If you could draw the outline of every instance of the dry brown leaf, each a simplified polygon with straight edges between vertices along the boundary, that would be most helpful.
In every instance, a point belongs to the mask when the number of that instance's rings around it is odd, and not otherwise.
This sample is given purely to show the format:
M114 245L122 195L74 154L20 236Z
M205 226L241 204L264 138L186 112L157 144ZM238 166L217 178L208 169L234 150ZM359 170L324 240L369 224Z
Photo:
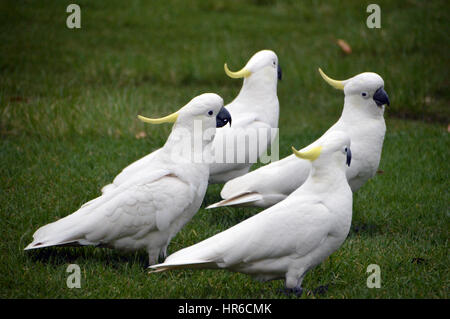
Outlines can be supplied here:
M338 44L342 51L346 54L351 54L352 52L352 50L349 44L345 41L341 39L337 39L336 43Z
M143 131L140 132L135 135L136 139L141 139L146 137L146 133Z

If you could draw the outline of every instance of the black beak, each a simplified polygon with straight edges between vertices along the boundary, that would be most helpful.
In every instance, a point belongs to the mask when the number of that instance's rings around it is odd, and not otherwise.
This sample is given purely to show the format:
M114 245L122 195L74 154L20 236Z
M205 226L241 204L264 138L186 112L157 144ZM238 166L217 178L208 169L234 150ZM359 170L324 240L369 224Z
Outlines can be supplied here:
M278 64L277 72L278 80L282 80L282 70L280 65Z
M351 151L349 147L347 147L346 150L347 155L346 158L346 164L350 167L352 156L352 155Z
M219 128L224 126L229 123L231 127L231 124L232 120L230 114L226 108L222 107L216 117L216 127Z
M380 87L375 93L373 96L373 99L377 105L377 106L388 105L388 106L390 105L389 98L387 94L384 90L383 87Z

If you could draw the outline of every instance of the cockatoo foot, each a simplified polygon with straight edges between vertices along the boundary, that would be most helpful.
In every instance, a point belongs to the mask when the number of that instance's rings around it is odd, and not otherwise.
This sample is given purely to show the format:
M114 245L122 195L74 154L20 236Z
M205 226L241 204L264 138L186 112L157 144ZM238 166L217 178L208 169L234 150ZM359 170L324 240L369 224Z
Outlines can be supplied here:
M292 290L292 291L296 296L300 298L302 296L303 292L303 288L299 286L298 287L294 287Z
M326 294L328 290L329 286L329 284L325 284L327 285L323 285L316 288L311 291L311 293L315 295L319 295L321 296Z
M279 289L279 293L281 293L287 296L292 295L290 294L295 294L296 296L300 298L301 297L303 293L303 288L300 286L296 286L298 287L290 288L285 288Z

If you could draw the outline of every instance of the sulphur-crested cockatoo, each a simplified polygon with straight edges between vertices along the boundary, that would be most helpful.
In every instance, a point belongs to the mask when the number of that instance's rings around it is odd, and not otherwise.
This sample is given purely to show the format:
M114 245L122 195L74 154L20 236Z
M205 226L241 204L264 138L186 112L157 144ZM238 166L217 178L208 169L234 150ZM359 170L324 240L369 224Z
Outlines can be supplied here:
M143 121L155 124L164 123L175 123L171 133L163 147L159 149L145 168L115 188L92 200L70 215L40 228L34 233L32 242L25 249L33 249L58 245L92 245L127 250L145 249L148 253L150 265L156 263L159 255L165 255L166 248L172 238L193 216L199 209L208 185L209 165L211 154L211 142L214 136L216 127L221 127L232 121L230 115L223 105L223 99L215 94L207 93L196 97L178 111L164 118L154 119L139 117Z
M343 111L340 118L322 137L317 140L318 144L328 133L338 130L346 132L352 140L353 158L353 165L347 168L346 174L352 191L358 190L367 180L375 175L379 164L386 128L385 122L383 117L385 105L389 105L389 99L387 94L384 90L384 81L379 75L371 72L362 73L344 81L336 81L327 76L319 69L321 76L333 87L344 91L345 96ZM221 192L222 201L211 205L207 208L236 205L245 206L268 207L284 199L292 192L304 183L309 174L311 165L309 161L298 160L293 154L285 158L262 167L227 182Z
M271 129L278 127L279 111L279 104L277 94L277 83L281 76L281 71L276 54L269 50L263 50L256 53L248 62L244 68L237 72L231 72L225 63L224 69L227 75L233 78L244 78L244 83L238 96L229 104L225 106L233 119L233 125L216 130L216 136L213 142L213 159L210 165L210 183L219 183L224 182L248 172L252 164L270 145L275 134ZM152 161L155 151L136 161L128 166L114 179L113 183L107 185L102 188L103 193L115 188L141 170L146 169L148 161ZM253 140L245 136L253 137L257 136ZM247 139L250 144L245 144Z
M301 187L292 193L284 200L223 232L194 245L181 250L171 255L161 264L151 266L152 270L159 271L178 268L223 268L251 275L262 281L285 278L287 290L301 296L301 284L306 272L320 263L341 246L349 232L352 216L352 192L347 182L345 166L351 164L350 139L346 133L334 130L319 142L309 146L300 151L293 149L296 157L313 162L308 177ZM297 173L293 170L292 175Z
M279 104L277 94L277 82L283 77L276 53L269 50L262 50L253 55L244 68L237 72L231 72L228 68L226 63L224 67L227 75L233 78L244 78L242 87L238 95L231 103L226 105L234 121L232 127L225 127L217 131L213 146L214 157L215 161L210 165L210 183L222 183L248 172L253 163L267 150L276 134L279 116Z

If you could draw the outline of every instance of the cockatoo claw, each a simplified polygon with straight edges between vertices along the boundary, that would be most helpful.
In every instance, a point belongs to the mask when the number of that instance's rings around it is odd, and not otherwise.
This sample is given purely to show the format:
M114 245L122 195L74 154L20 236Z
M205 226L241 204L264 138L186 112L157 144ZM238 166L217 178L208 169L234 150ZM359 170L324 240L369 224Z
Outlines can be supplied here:
M292 295L290 294L295 294L296 296L300 298L302 296L303 292L303 288L299 286L298 287L290 288L282 288L278 290L278 292L287 296Z

